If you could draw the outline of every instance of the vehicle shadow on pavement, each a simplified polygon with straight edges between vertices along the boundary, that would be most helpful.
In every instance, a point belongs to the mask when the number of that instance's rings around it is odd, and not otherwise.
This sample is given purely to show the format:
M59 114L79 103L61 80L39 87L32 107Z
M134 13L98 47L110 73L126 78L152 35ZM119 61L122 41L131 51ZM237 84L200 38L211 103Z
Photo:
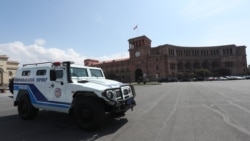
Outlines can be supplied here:
M119 118L115 119L108 116L103 126L99 129L95 131L91 132L84 131L78 128L74 122L67 114L48 111L40 111L38 117L33 120L24 120L20 119L18 115L14 115L2 117L0 117L0 134L1 132L0 139L2 141L11 141L15 140L22 141L52 141L58 140L63 141L92 141L104 136L115 133L119 129L129 121L125 118Z

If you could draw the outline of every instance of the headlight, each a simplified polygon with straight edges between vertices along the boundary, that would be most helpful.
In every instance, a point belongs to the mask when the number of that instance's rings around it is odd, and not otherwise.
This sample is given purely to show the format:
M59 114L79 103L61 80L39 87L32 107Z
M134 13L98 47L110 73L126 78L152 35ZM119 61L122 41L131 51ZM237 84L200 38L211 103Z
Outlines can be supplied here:
M119 89L108 89L110 90L106 90L106 91L102 93L103 96L110 100L116 100L122 98L121 90Z
M113 99L114 98L114 94L112 90L108 90L107 92L106 90L106 97L109 99Z
M127 95L132 93L131 87L129 86L125 86L121 88L122 91L124 95Z

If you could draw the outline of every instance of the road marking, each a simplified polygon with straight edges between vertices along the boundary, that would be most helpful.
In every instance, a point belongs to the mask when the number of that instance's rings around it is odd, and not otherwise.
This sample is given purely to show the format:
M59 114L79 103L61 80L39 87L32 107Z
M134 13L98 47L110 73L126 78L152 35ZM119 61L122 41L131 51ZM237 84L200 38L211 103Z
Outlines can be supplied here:
M225 114L218 110L206 105L203 105L204 107L218 114L223 117L224 122L229 125L246 134L250 136L250 131L245 128L239 124L238 125L233 123L230 119L230 117L229 117Z
M168 122L172 116L173 116L177 109L178 104L180 100L180 98L183 92L183 88L182 86L179 92L176 100L172 110L169 115L168 115L166 119L163 123L162 128L161 126L160 130L156 136L154 140L155 141L160 141L163 140L159 138L164 134L164 129L167 125Z

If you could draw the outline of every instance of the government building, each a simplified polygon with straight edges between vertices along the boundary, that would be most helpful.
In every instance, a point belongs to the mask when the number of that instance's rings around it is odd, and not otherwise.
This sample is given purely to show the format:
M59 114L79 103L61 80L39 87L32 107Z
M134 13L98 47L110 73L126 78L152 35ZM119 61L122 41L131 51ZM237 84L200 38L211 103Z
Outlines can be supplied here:
M247 71L246 50L246 46L237 46L233 44L229 45L214 46L204 47L193 47L177 46L168 44L160 45L156 47L151 47L151 40L147 36L143 35L138 37L132 38L128 40L128 44L129 58L125 58L116 60L105 61L101 61L90 59L83 60L86 66L93 66L102 68L107 78L114 78L121 81L126 82L134 82L145 78L149 81L154 81L165 78L174 78L181 79L185 77L194 77L196 70L202 69L206 69L210 71L214 75L218 75L217 70L228 70L230 73L230 75L245 75Z
M8 87L9 81L11 79L15 76L16 71L18 68L18 64L20 64L16 61L12 61L8 60L9 57L5 55L0 55L0 89L2 89Z

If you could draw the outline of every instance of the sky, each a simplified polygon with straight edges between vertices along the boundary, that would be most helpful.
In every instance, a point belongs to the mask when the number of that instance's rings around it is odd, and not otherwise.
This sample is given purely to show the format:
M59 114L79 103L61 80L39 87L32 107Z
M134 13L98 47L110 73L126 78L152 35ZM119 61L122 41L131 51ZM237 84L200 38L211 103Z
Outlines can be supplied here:
M211 46L234 44L238 46L245 45L247 54L247 64L250 64L250 7L250 0L104 0L5 0L0 0L0 55L7 55L11 61L17 61L21 64L54 61L73 61L77 64L83 64L84 59L96 59L101 61L125 58L129 57L128 46L128 39L138 36L145 35L152 40L152 47L167 44L192 47ZM134 31L135 25L137 27Z

